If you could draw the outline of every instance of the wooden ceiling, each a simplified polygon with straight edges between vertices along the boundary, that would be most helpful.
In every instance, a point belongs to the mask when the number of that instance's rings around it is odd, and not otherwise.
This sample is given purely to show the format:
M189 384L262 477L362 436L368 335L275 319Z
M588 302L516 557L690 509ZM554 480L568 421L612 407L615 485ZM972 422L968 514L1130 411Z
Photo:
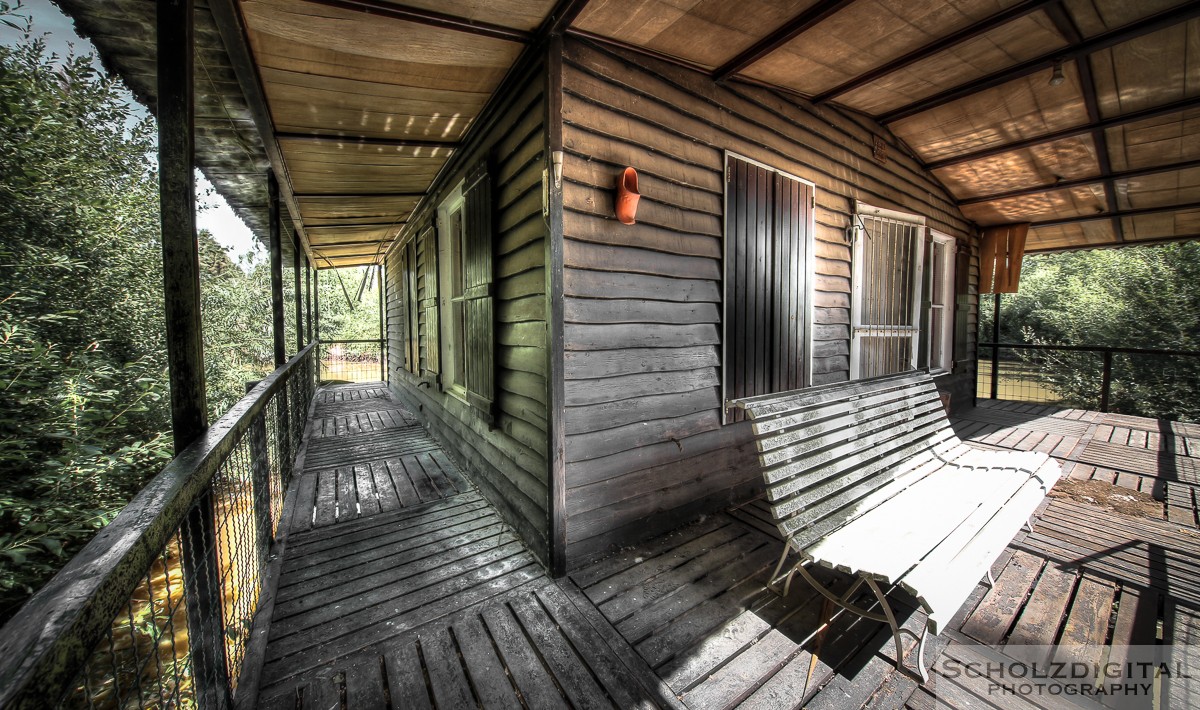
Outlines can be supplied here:
M197 0L198 71L198 162L261 236L263 180L257 177L270 161L293 222L320 268L377 263L478 120L517 60L551 33L566 32L668 59L708 73L716 80L763 84L813 111L859 111L881 124L952 192L966 216L981 226L1031 221L1028 246L1032 252L1200 237L1200 1L1169 0L401 0ZM153 0L115 0L110 4L57 0L146 102L153 106L151 43L131 39L130 19L152 26Z
M717 81L748 81L777 88L794 100L862 112L884 125L960 199L964 214L982 226L1031 221L1028 249L1038 251L1200 237L1200 82L1200 3L1159 0L726 0L463 0L457 2L358 0L237 0L299 223L320 267L378 263L519 56L556 22L567 31L666 57L710 73Z

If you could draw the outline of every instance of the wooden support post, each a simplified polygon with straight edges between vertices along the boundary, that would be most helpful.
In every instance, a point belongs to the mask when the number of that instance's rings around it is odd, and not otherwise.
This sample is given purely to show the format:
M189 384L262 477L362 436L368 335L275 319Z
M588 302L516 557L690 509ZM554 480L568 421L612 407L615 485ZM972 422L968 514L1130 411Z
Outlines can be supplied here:
M998 399L999 363L1000 324L1001 310L1001 293L994 293L992 340L993 345L991 383L990 395L993 400Z
M162 0L157 6L157 81L159 141L160 211L163 256L165 313L174 449L177 454L201 436L207 427L207 408L203 356L199 255L195 227L194 145L194 9L192 0ZM221 588L211 490L201 495L181 526L181 549L185 583L191 659L197 702L201 708L225 708L231 705L221 613Z
M377 279L379 311L379 326L380 366L381 381L386 383L387 377L384 347L386 335L385 335L384 312L385 303L383 289L383 279L382 266L377 266Z
M565 442L566 436L564 316L564 264L563 185L555 183L555 161L560 158L563 147L562 87L563 83L563 44L560 36L552 36L547 43L545 142L547 147L544 179L549 183L546 189L549 204L545 206L548 216L548 231L544 255L545 265L545 292L547 296L548 344L548 363L547 394L548 410L547 459L549 486L549 565L552 576L563 577L567 569L567 527Z
M301 280L301 246L299 234L293 231L293 259L295 314L296 344L296 352L302 350L304 346L304 337Z
M268 172L268 207L270 242L270 268L274 362L276 368L286 363L285 327L282 290L282 258L281 251L282 233L280 215L280 201L278 184L274 172Z
M313 337L312 288L312 268L307 253L304 258L305 271L306 313L306 338L307 342L312 342Z
M314 268L313 273L313 283L314 331L316 339L320 340L320 304L319 281L319 269Z

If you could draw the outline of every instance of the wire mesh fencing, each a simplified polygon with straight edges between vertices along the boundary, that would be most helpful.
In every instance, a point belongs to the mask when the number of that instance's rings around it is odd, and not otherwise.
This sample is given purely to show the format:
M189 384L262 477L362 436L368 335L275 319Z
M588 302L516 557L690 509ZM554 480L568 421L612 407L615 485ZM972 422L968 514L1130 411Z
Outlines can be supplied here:
M1086 347L1033 344L998 344L984 343L979 346L976 391L977 398L1057 405L1082 409L1180 421L1199 421L1200 414L1200 352L1124 348Z
M382 381L386 379L382 340L332 340L320 342L321 354L320 361L321 367L320 382L348 382L353 383Z
M281 522L283 501L316 387L317 351L314 343L258 385L198 441L179 455L4 628L6 654L0 657L0 707L152 708L229 707L237 693L273 543Z

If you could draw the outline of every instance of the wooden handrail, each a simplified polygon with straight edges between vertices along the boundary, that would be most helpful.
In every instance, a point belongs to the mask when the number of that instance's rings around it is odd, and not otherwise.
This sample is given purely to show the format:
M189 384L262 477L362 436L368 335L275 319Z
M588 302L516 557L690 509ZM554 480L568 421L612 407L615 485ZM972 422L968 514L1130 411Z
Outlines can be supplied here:
M42 707L55 702L67 691L96 645L104 636L158 555L181 524L190 507L208 489L216 472L271 399L284 388L294 371L314 350L314 341L263 380L206 431L203 436L178 455L137 494L124 509L57 573L0 631L0 708Z

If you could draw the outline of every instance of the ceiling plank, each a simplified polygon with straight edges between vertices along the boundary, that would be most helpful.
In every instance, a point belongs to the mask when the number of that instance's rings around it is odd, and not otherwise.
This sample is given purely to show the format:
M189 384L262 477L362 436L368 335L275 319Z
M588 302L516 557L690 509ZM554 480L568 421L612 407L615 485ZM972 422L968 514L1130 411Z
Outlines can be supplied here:
M854 0L819 0L819 1L736 56L714 71L711 77L716 81L723 81L768 55L826 19L854 2Z
M1152 214L1200 209L1200 202L1193 202L1183 204L1124 210L1065 218L1030 222L1030 228L1058 226L1116 218L1131 217Z
M365 193L294 193L295 198L299 200L337 200L367 198L421 198L426 196L427 192L367 192Z
M311 3L333 8L415 23L489 38L518 43L529 43L534 39L534 35L526 31L477 21L434 11L374 0L306 0Z
M1056 62L1080 58L1088 55L1179 24L1200 16L1200 3L1189 3L1102 34L1068 48L1047 53L1035 58L962 84L888 112L876 118L880 123L889 124L909 117L1053 67Z
M1090 131L1104 187L1106 207L1111 214L1119 210L1114 183L1111 177L1112 167L1106 131L1098 128ZM1102 119L1089 56L1082 56L1077 59L1075 64L1089 122L1096 123ZM1061 0L1046 8L1046 12L1054 25L1069 43L1074 46L1083 42L1084 38ZM1111 226L1118 242L1125 242L1124 226L1121 218L1113 217Z
M1197 96L1142 110L1045 134L1030 138L1003 144L927 163L925 169L932 170L970 162L1018 150L1048 143L1093 132L1098 129L1108 129L1157 117L1181 112L1200 107L1200 96Z
M909 66L929 57L949 49L1032 13L1061 0L1028 0L961 29L945 37L939 38L925 45L815 96L811 99L813 103L822 103L871 83L882 77Z
M369 138L354 136L343 136L324 134L282 132L274 134L277 140L300 141L318 143L342 143L354 145L388 147L441 148L456 149L459 143L451 141L438 141L414 139L399 139Z
M1086 177L1049 183L1003 192L962 199L958 201L958 206L964 206L984 203L1095 184L1106 181L1104 175ZM1170 164L1123 171L1111 171L1107 177L1114 181L1195 168L1200 168L1200 160L1190 160Z

